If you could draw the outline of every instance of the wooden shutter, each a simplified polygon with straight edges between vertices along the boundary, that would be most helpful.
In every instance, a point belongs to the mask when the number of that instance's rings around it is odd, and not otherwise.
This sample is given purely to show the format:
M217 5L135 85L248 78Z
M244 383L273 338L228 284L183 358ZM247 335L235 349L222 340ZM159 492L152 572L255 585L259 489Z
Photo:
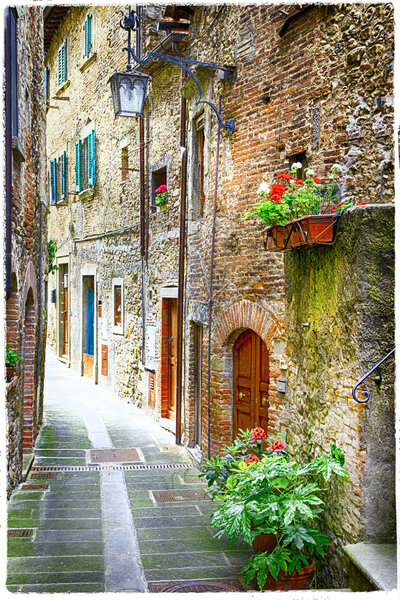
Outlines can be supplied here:
M52 159L51 161L50 159L50 181L51 199L51 203L54 203L53 204L57 202L57 191L58 193L57 186L57 161L56 159Z
M49 88L49 69L47 66L44 71L44 92L45 100L46 104L48 104L50 99Z
M80 193L82 190L82 175L81 177L82 159L81 140L78 140L75 144L75 192Z
M84 27L84 54L85 58L86 58L90 57L92 50L92 13L89 13L86 18L85 20Z
M67 59L66 50L66 39L58 50L58 86L60 86L67 81L67 74L66 63Z
M60 183L61 199L65 199L66 198L67 186L67 178L66 151L63 151L60 157L60 179L61 179Z
M101 350L101 374L104 376L108 376L108 345L103 345L102 343Z
M156 404L155 387L155 373L151 372L149 372L148 383L149 383L148 392L148 402L149 408L150 408L154 409Z
M88 185L94 188L95 184L95 132L96 131L92 130L88 137Z

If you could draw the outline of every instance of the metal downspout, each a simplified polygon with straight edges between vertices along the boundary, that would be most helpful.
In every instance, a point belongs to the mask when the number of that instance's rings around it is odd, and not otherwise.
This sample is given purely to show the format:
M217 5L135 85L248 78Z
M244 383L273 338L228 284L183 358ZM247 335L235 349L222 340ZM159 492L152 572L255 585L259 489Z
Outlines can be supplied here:
M215 245L216 216L217 200L218 174L221 123L218 122L217 148L216 153L215 189L214 194L213 220L212 231L211 258L210 275L209 298L209 312L208 335L208 388L207 395L208 427L208 459L211 459L211 341L212 333L211 329L212 323L212 306L213 284L214 259ZM219 111L221 111L221 97L220 95L219 104Z
M40 199L40 236L39 240L40 246L39 251L40 255L39 260L39 274L38 307L38 339L37 350L36 373L36 388L38 388L39 382L40 351L41 339L41 328L42 298L42 276L43 242L43 203Z
M180 118L180 137L181 159L181 192L180 215L179 254L178 281L177 322L177 372L176 395L176 444L181 444L182 397L183 365L183 326L184 318L183 314L184 292L185 264L186 226L187 165L186 130L186 99L181 95ZM187 76L183 70L181 80L183 85Z
M146 254L145 225L145 174L144 167L144 117L140 115L139 120L139 170L140 192L140 243L141 265L141 293L142 315L142 365L145 361L145 301L144 278L144 258ZM139 22L139 26L136 30L136 52L138 57L142 58L142 13L141 6L137 5L136 12Z
M8 300L11 294L12 254L12 153L12 100L11 77L11 37L10 10L8 7L6 19L5 54L6 88L5 86L5 122L6 178L6 229L5 252L6 299Z

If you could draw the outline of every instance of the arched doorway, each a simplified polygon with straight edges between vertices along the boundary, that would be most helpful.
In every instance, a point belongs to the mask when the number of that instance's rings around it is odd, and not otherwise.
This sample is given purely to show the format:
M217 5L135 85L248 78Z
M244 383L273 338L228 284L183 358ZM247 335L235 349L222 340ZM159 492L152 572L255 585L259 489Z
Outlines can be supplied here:
M261 338L253 330L246 330L238 339L234 346L234 374L233 397L233 438L237 436L239 429L247 430L260 425L268 434L268 408L269 378L269 359L267 347Z

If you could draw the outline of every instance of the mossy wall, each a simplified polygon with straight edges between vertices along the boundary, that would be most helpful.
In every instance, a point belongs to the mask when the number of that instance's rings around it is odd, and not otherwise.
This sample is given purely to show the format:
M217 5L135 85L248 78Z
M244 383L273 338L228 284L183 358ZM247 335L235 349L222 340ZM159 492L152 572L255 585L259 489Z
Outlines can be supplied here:
M338 237L334 246L299 249L285 253L286 319L288 367L285 405L289 418L287 438L293 452L308 458L330 450L330 443L335 441L344 451L350 476L346 482L331 482L324 525L333 540L324 569L325 581L331 585L344 585L346 580L340 549L344 544L363 540L378 543L393 543L395 532L395 429L394 406L394 362L392 357L382 365L383 382L379 387L372 376L359 388L371 392L369 403L359 405L352 397L352 389L357 382L394 348L394 205L366 205L350 209L340 220Z

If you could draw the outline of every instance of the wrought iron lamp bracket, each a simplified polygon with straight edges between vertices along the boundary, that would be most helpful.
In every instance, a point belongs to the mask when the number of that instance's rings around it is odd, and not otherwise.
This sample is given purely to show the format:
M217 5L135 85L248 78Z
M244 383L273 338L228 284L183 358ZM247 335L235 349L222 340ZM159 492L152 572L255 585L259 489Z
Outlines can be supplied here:
M373 373L376 371L377 375L373 378L377 386L381 385L382 381L382 375L380 367L384 361L385 362L395 351L395 348L390 352L376 365L359 381L357 383L354 387L352 391L352 395L355 400L359 403L366 403L370 398L369 392L363 390L359 390L362 395L364 396L364 400L360 400L356 395L357 388Z
M120 27L128 31L128 46L122 49L128 53L128 59L127 70L132 72L131 62L131 57L139 66L148 62L153 58L160 59L175 64L185 71L192 77L196 84L199 92L199 97L196 102L196 104L204 103L210 106L216 114L220 126L226 129L231 136L234 132L235 122L233 118L224 123L220 113L216 106L210 101L202 99L202 91L200 83L194 73L189 66L200 66L213 68L218 70L223 73L223 78L227 79L232 83L236 81L237 73L237 68L224 65L223 66L210 62L203 62L181 57L173 56L149 51L144 59L140 59L131 46L130 32L139 28L139 20L129 6L129 13L128 17L123 15L123 12L118 10L123 16L120 21Z

